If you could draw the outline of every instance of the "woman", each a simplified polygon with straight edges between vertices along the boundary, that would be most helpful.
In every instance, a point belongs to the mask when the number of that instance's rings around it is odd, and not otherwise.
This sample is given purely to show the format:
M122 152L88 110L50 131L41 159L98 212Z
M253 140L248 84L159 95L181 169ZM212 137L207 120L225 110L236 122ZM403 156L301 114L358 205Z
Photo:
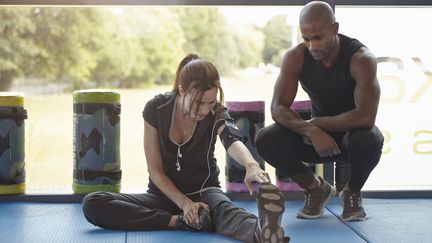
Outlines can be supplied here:
M214 231L245 242L265 242L275 238L277 242L286 242L290 239L284 236L283 229L280 225L281 217L284 210L284 197L277 188L269 183L268 175L261 169L244 144L240 140L241 136L223 104L223 91L220 85L219 74L214 65L192 52L181 61L177 70L175 83L172 91L156 96L146 104L143 112L144 124L144 147L150 180L147 193L138 195L104 192L91 193L83 199L83 210L88 221L103 228L129 230L182 229L194 231ZM234 205L226 195L222 192L218 178L219 172L214 155L216 135L220 137L230 156L246 167L245 183L252 194L252 181L262 183L258 191L259 218Z

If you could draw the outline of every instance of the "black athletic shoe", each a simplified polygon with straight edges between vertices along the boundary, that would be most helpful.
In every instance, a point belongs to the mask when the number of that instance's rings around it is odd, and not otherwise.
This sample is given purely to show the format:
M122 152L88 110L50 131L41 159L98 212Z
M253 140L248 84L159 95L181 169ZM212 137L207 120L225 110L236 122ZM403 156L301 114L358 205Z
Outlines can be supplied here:
M186 224L185 220L184 219L183 211L180 213L177 219L176 224L177 228L187 230L192 232L199 231L213 231L213 225L209 212L207 212L204 208L200 208L199 213L199 223L201 227L201 229L199 230Z
M341 217L343 221L362 221L366 220L366 214L364 209L362 205L361 193L360 191L356 192L350 191L349 189L345 188L339 195L341 203L343 207L343 212Z
M319 178L321 183L320 187L312 189L305 189L305 193L304 206L302 210L301 208L297 214L297 218L308 219L313 219L318 218L322 216L324 207L336 193L336 189L334 188L320 177Z
M285 212L284 200L284 196L277 187L269 183L259 185L257 196L257 201L259 213L257 229L256 228L255 237L258 243L284 243L289 242L290 238L284 235L284 231L281 225L281 221L284 210Z

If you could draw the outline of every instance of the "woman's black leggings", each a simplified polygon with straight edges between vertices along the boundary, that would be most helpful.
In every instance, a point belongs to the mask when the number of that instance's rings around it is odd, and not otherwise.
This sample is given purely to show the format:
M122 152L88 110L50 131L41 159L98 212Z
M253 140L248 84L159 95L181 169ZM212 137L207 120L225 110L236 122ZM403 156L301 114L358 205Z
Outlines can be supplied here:
M160 230L169 229L168 224L172 216L180 214L180 209L170 200L162 194L152 193L137 194L135 195L122 193L104 192L94 192L85 196L83 200L83 209L86 219L91 223L102 228L122 230ZM201 193L189 196L190 199L197 202L203 202L209 206L211 218L216 232L234 238L243 242L253 242L255 231L258 221L257 217L232 203L230 199L219 189L209 189Z
M256 137L256 146L259 153L266 162L277 168L282 170L302 187L306 188L313 182L314 176L310 168L301 162L312 163L323 163L341 161L351 164L351 176L348 185L352 191L360 191L372 171L380 160L384 137L377 127L369 129L357 129L342 133L329 133L338 144L342 154L330 157L320 157L314 149L314 147L303 142L302 136L276 123L260 130Z

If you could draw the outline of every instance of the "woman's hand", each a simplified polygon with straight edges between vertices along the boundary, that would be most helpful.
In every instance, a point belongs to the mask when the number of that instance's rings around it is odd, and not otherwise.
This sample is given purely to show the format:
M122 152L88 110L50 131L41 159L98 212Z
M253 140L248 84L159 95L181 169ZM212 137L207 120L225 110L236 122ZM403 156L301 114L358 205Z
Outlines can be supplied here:
M209 211L209 208L207 204L201 202L197 202L189 201L184 204L182 208L183 212L183 216L185 221L187 225L194 228L198 230L201 230L201 226L199 222L199 208L203 208L207 211Z
M246 172L244 181L247 188L251 195L253 194L254 189L252 185L252 182L265 183L269 183L270 181L269 176L265 171L261 169L257 161L251 165L246 167Z

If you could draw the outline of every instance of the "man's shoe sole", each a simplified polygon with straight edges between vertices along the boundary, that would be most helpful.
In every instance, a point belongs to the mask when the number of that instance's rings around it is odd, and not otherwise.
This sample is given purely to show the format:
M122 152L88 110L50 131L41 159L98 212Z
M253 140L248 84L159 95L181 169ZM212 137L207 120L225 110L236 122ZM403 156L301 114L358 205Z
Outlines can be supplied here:
M356 221L364 221L366 220L366 216L364 215L350 215L352 216L345 217L341 216L341 220L345 222Z

